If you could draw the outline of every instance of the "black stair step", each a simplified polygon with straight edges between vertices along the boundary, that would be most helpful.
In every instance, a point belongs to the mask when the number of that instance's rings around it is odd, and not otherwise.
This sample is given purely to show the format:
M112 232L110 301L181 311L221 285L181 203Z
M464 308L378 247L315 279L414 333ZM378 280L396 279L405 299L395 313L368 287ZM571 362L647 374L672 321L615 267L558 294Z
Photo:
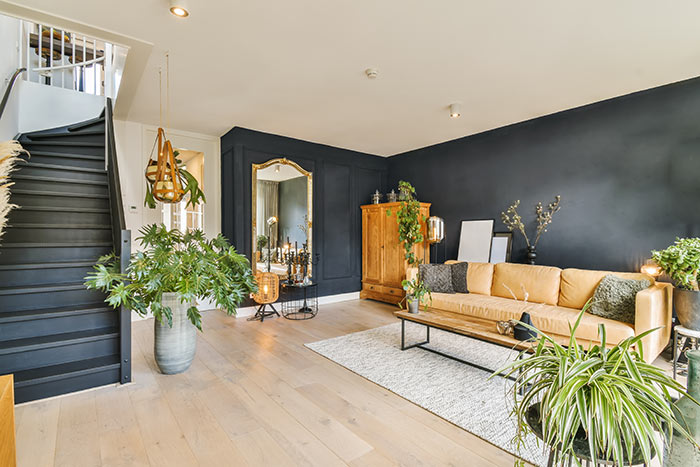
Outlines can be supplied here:
M33 321L43 319L57 318L67 316L74 316L105 311L116 312L104 302L97 302L74 306L68 306L48 308L0 313L0 324L14 323L18 322Z
M24 387L30 384L46 383L58 379L74 376L88 372L100 371L106 367L119 367L119 355L113 355L97 358L77 361L63 364L44 367L27 370L15 373L14 378L16 387Z
M0 271L16 271L21 270L44 269L79 267L91 266L95 264L94 260L87 259L83 261L58 261L54 262L32 263L5 265L0 265Z
M67 346L70 345L109 339L119 336L119 328L115 327L84 331L73 332L43 336L32 338L19 339L0 342L0 356L5 355Z
M0 264L0 283L5 287L20 287L67 283L74 283L80 281L84 281L87 276L93 272L97 258L81 261L41 261L31 262L26 260L20 264Z
M101 247L113 247L113 242L53 242L55 243L47 242L28 243L10 242L0 244L0 249L7 248L78 248Z
M24 175L20 173L12 176L13 180L28 180L45 182L58 183L71 184L90 185L107 186L108 182L107 181L85 180L73 179L57 178L44 176L28 175Z
M0 296L33 294L42 293L48 293L75 290L84 290L86 289L83 282L75 282L73 283L56 284L35 286L13 287L0 287Z
M0 313L0 341L6 341L53 335L71 332L88 331L97 329L112 328L119 326L120 314L104 303L91 303L83 305L79 305Z
M82 147L98 147L103 148L105 144L103 142L61 141L55 141L47 139L46 140L36 141L29 140L29 141L20 139L20 143L24 146L28 146L29 149L25 148L31 153L32 151L30 150L34 145L39 146L59 146ZM76 136L75 134L70 136Z
M27 133L22 135L32 140L42 140L56 138L82 136L100 135L104 135L105 132L102 128L97 130L87 130L75 131L64 133Z
M13 229L67 229L90 230L111 230L112 226L107 224L65 224L23 223L17 223L10 226Z
M105 169L71 166L50 164L44 163L38 163L30 162L26 165L22 167L27 168L38 168L54 170L79 172L101 174L107 174L107 171Z
M105 385L120 382L120 358L116 355L106 356L22 371L14 373L15 383L15 402L20 403Z
M110 213L110 209L106 208L93 208L73 207L67 206L63 207L59 206L22 206L18 209L25 211L34 211L57 212L66 212L89 213Z
M64 364L91 358L97 358L119 354L119 327L110 327L32 337L11 340L0 342L0 368L9 373L14 373L48 366Z
M78 131L96 124L103 123L105 122L105 116L101 116L68 127L68 131Z
M50 157L55 158L70 159L91 160L104 162L104 157L102 156L80 154L62 153L58 152L44 151L37 150L30 153L30 161L39 156Z
M97 242L85 242L73 241L64 243L52 241L40 243L33 243L21 242L13 243L4 241L0 246L0 264L40 263L48 261L78 261L90 258L97 260L100 256L105 255L113 251L114 246L111 241Z
M11 191L12 194L17 194L37 196L58 197L91 198L99 198L108 199L110 195L106 194L80 193L74 192L43 191L35 190L27 190L12 188Z

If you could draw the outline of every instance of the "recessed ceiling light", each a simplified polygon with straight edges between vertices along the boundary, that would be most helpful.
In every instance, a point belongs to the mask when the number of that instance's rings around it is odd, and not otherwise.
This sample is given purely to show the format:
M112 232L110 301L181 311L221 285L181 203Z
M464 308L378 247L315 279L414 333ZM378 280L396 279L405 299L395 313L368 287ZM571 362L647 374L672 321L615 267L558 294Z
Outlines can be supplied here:
M461 115L461 104L457 103L454 103L450 105L450 117L453 118L459 118Z
M170 0L170 12L174 15L180 17L185 17L189 16L189 12L186 4L186 0Z
M370 79L374 79L377 78L378 74L378 70L374 68L369 68L365 70L365 72L366 76Z

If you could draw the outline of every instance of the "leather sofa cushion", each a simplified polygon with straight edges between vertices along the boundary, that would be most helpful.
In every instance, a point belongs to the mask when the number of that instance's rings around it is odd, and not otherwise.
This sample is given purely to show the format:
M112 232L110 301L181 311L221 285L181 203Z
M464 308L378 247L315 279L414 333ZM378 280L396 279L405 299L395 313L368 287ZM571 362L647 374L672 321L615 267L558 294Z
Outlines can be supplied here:
M529 312L535 327L548 334L559 336L569 336L569 324L574 325L580 310L562 307L514 300L506 298L473 294L448 294L434 293L431 308L493 321L495 330L496 321L519 320L523 312ZM634 329L632 325L585 313L575 337L584 341L598 341L598 323L604 323L606 328L607 342L613 345L626 338L634 335Z
M467 273L467 286L470 293L473 293L485 295L491 295L492 282L493 278L494 264L489 263L469 262Z
M559 306L571 308L582 309L586 303L593 295L599 283L606 275L611 274L625 279L644 280L648 280L652 286L655 282L654 279L648 275L640 273L623 273L569 268L563 270L561 274L561 286L558 303Z
M511 299L516 298L521 301L525 300L527 295L527 301L534 303L544 303L550 305L557 305L559 300L560 282L561 269L548 266L538 266L508 263L500 263L495 265L491 295Z

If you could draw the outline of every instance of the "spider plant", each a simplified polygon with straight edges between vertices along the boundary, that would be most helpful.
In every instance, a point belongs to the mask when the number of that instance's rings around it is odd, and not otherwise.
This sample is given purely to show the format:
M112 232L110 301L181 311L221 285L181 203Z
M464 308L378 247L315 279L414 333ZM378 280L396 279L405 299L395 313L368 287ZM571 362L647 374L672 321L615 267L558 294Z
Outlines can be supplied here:
M539 407L538 427L544 442L554 449L554 466L573 457L580 466L577 454L586 454L596 465L599 460L612 461L616 466L629 465L641 456L647 466L656 453L663 452L663 439L670 441L674 429L695 444L693 439L676 417L672 409L672 392L675 391L690 398L682 386L659 368L644 362L641 339L660 328L653 329L634 337L627 338L611 348L607 348L605 325L599 324L600 345L591 345L585 350L577 342L575 334L589 305L588 303L581 312L573 326L569 325L571 337L567 346L561 345L549 336L526 324L522 324L536 332L539 336L530 349L522 351L520 357L494 373L514 378L515 382L511 389L515 402L512 414L516 418L517 432L515 439L516 445L522 445L527 435L534 432L527 419L532 407ZM588 444L588 452L574 451L574 440Z

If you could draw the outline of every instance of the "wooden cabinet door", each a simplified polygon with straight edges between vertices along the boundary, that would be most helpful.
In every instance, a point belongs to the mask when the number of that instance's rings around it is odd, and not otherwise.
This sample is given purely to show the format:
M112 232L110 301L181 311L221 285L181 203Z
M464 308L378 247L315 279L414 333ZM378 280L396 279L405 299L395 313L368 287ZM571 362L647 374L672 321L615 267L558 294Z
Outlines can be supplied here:
M398 224L396 214L397 207L390 207L391 215L387 215L387 208L382 210L384 257L382 264L383 266L383 285L390 287L401 287L401 283L405 275L405 254L402 243L398 241Z
M382 262L383 232L382 234L383 221L381 217L385 212L381 209L372 207L363 209L362 213L363 233L362 245L363 251L363 261L362 278L363 282L381 283L382 279Z

